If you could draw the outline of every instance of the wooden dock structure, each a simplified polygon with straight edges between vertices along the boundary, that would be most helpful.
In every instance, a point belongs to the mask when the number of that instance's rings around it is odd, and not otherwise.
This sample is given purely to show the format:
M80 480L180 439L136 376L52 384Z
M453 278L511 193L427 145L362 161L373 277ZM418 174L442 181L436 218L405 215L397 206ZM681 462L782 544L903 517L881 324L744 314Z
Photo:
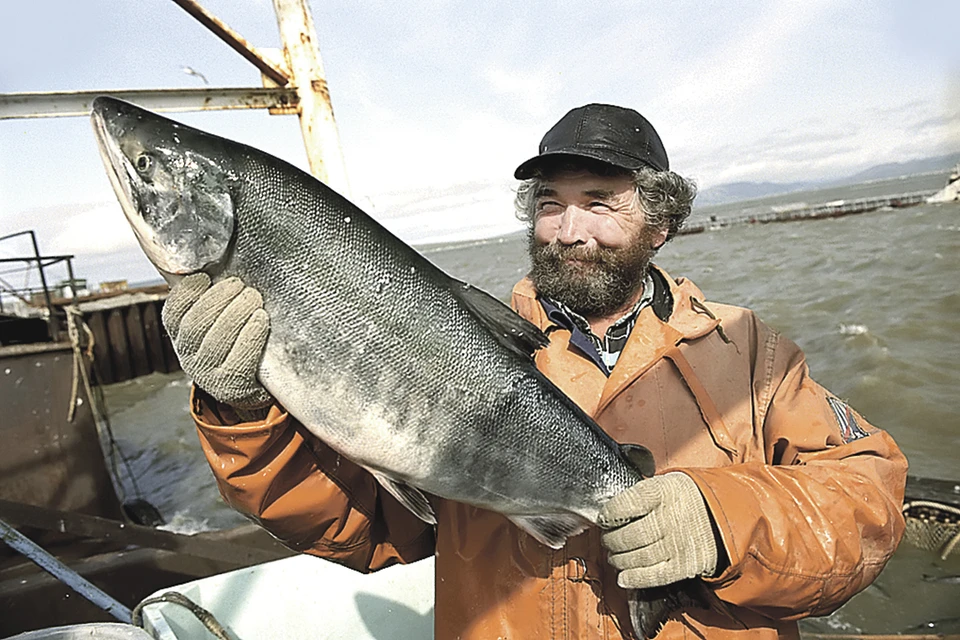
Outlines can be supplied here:
M924 203L931 194L930 190L893 195L835 201L813 205L803 205L775 210L765 213L719 218L712 217L704 221L697 221L687 224L679 231L677 235L692 234L745 224L763 224L781 222L835 218L874 211L885 208L895 209L909 207Z
M154 372L168 373L180 369L172 344L161 323L161 310L168 293L168 285L162 284L128 291L115 295L86 298L76 303L84 322L93 334L93 358L96 375L102 385L128 380Z

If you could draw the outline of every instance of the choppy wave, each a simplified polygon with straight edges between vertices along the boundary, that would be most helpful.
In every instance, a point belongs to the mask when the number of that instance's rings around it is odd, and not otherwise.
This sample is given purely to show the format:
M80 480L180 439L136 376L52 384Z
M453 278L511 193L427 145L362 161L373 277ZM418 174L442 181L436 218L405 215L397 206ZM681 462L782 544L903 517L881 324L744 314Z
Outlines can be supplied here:
M188 535L192 535L198 533L206 531L216 530L218 528L210 525L210 518L199 518L189 515L184 512L176 512L167 524L158 526L157 529Z
M840 335L862 335L868 333L869 329L866 325L858 324L841 324L839 328Z

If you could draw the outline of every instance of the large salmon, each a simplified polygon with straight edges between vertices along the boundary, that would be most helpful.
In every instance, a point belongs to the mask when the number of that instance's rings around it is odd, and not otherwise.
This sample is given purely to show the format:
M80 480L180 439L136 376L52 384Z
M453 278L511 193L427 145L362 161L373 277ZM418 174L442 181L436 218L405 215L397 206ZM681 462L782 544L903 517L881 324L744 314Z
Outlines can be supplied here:
M484 292L448 276L343 197L303 171L258 150L183 125L121 101L103 97L94 102L92 120L105 165L126 216L147 256L169 282L203 270L215 281L235 275L262 294L271 329L258 377L281 404L318 438L373 473L383 487L423 520L435 524L434 512L425 493L500 512L545 545L555 548L596 521L601 503L653 473L653 458L644 447L618 445L536 369L531 354L549 341L537 328ZM671 609L681 605L680 586L629 595L635 631L645 638L655 634Z

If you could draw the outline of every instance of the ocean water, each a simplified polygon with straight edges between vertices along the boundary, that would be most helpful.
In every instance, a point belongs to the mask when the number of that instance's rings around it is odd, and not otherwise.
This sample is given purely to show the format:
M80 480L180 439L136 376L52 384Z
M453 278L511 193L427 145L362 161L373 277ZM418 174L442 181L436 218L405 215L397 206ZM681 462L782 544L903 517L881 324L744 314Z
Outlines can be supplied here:
M909 458L911 474L960 481L960 213L960 204L877 211L838 219L740 226L677 238L665 246L655 260L673 276L691 278L711 300L749 307L805 350L813 377L858 409L872 423L891 432ZM182 374L154 375L107 388L107 399L113 428L143 495L159 508L174 528L189 531L233 526L246 520L223 505L202 455L187 410L189 383ZM836 633L960 632L960 580L936 580L960 574L960 552L945 561L904 543L876 583L831 616L805 622L805 629ZM505 238L423 247L422 252L441 268L506 300L513 285L527 270L525 237L517 235ZM729 216L767 211L779 207L939 188L944 175L927 175L699 209L693 216Z

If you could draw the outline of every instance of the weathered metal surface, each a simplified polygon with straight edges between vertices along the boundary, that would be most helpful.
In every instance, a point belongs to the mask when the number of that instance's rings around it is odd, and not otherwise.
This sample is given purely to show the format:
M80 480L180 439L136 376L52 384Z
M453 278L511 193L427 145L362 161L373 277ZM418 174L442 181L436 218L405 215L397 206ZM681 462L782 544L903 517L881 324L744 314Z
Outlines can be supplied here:
M93 100L100 95L108 95L134 103L154 111L171 112L274 108L284 108L298 103L297 92L290 88L276 87L255 87L251 88L201 88L179 89L113 90L0 94L0 119L89 115Z
M162 327L160 317L160 305L156 303L148 303L143 305L142 319L145 338L152 370L167 373L177 369L177 365L168 363L164 354L163 341L169 339Z
M275 48L259 47L258 51L260 55L270 60L286 69L287 67L284 50L279 48ZM299 103L287 107L277 108L271 108L267 111L272 115L299 115ZM268 76L261 74L262 83L264 87L283 86L287 84L279 85Z
M251 524L229 530L197 534L190 537L208 544L223 544L225 548L236 552L235 556L217 560L166 550L143 548L125 551L102 552L80 559L61 558L74 570L128 606L133 607L141 600L157 590L218 573L248 566L267 553L280 557L293 554L258 526ZM88 602L72 593L67 587L27 562L0 569L0 637L57 624L70 624L108 620L109 616Z
M99 384L110 384L127 380L156 371L166 373L179 370L179 364L169 338L160 321L162 304L166 297L166 293L147 296L141 295L123 295L125 304L119 304L113 299L106 299L91 303L80 304L85 322L93 334L94 346L94 368Z
M73 376L73 353L68 343L41 345L24 345L0 348L0 441L0 499L112 518L121 518L121 509L105 465L97 431L87 401L78 402L73 423L66 421L70 407Z
M69 564L73 569L126 605L132 607L152 593L160 589L244 566L239 563L228 563L202 559L167 551L143 548L130 551L98 555L79 562ZM51 624L71 624L111 620L110 616L91 603L73 593L71 589L46 573L34 571L7 580L0 573L0 637L45 627Z
M194 0L173 0L173 2L182 8L199 22L255 66L266 76L279 86L287 85L291 74L282 66L262 55L260 51L241 36Z
M925 501L934 501L960 508L960 481L931 478L908 476L905 493L905 502L920 500Z
M126 332L125 314L123 308L115 308L106 313L107 338L109 343L110 359L115 377L114 381L123 381L131 379L133 375L128 338Z
M291 79L299 98L301 130L312 174L342 194L349 196L349 187L336 124L312 18L306 0L273 0L282 42L284 46L292 75Z
M168 372L181 370L178 358L173 347L172 342L166 332L164 332L162 345L164 354L164 360L166 364Z
M2 363L4 358L11 358L17 356L25 356L50 352L60 352L70 348L69 342L41 342L39 343L13 345L0 347L0 363Z
M105 321L103 313L94 313L84 316L84 321L92 332L94 341L93 352L95 378L99 384L108 384L114 381L115 377L110 358L110 348Z
M0 537L6 544L26 556L39 567L71 588L79 595L85 598L105 612L125 623L131 623L131 610L95 585L81 576L26 536L0 518Z
M50 266L52 264L74 258L74 255L55 255L53 256L41 256L19 257L4 257L0 258L0 263L36 262L41 260L44 267ZM18 234L11 234L11 237Z
M130 355L133 377L139 377L148 374L154 370L148 352L140 305L135 304L128 307L125 320L130 349Z
M49 340L49 333L48 324L45 319L37 317L23 317L0 313L0 346L35 343Z
M162 302L167 298L169 290L167 286L163 284L163 289L159 291L140 290L106 295L87 296L77 303L77 307L85 314L97 311L102 311L120 307L124 307L135 304L142 304L150 302Z
M18 527L28 527L114 542L121 548L130 545L168 550L195 557L233 563L251 565L287 557L295 553L277 542L265 548L249 546L222 540L210 540L203 536L181 534L99 517L0 500L0 519Z
M31 230L26 230L5 235L0 237L0 241L20 236L29 235L34 252L33 256L25 257L0 258L0 263L9 262L23 262L29 265L35 263L41 285L41 291L43 295L48 313L46 319L48 326L49 339L56 341L60 339L60 328L57 316L51 301L50 291L47 283L44 268L65 260L69 266L73 256L41 256L35 232ZM70 267L71 279L72 283L72 267Z

